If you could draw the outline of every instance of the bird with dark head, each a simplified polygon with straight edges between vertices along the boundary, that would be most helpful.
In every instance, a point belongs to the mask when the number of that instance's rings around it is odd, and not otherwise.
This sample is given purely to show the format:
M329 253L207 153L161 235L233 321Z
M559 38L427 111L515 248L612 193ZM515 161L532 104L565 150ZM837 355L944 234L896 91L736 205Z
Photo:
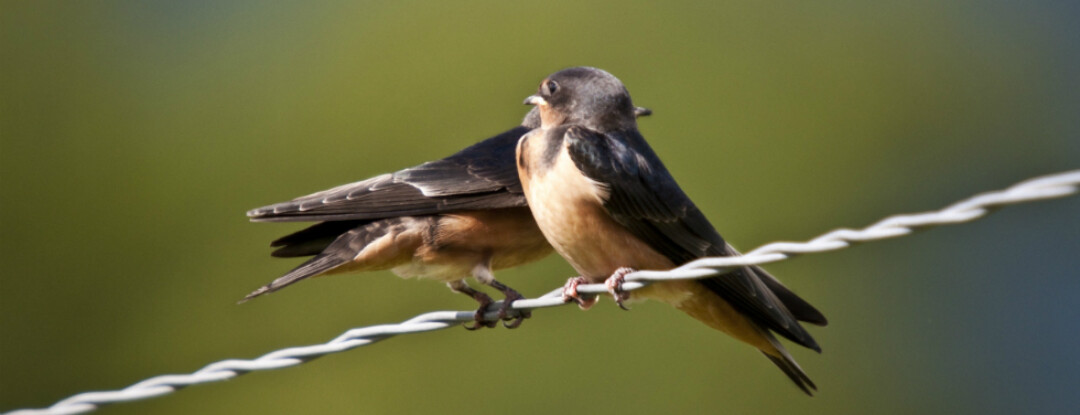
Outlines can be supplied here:
M629 94L621 82L606 72L591 68L577 67L564 70L550 76L541 83L538 93L527 98L525 104L538 106L543 125L579 125L596 130L617 129L627 129L636 126L633 106Z
M275 291L311 277L361 271L390 270L400 276L435 279L446 283L453 291L465 294L480 303L472 328L495 325L482 317L493 300L488 295L467 285L464 279L470 276L504 293L505 299L498 313L505 319L512 301L523 297L516 291L495 279L492 272L539 260L552 251L533 220L521 188L514 160L515 146L520 136L541 125L540 111L534 108L526 116L521 125L464 149L449 157L249 211L248 216L256 222L320 221L309 227L276 240L270 245L278 248L271 255L279 257L312 257L289 272L249 294L241 302ZM528 313L522 313L506 326L515 328ZM644 108L633 108L634 116L650 115L651 111Z
M655 299L671 305L702 322L760 350L808 395L816 386L772 333L819 352L821 348L799 322L826 325L825 316L758 266L741 267L727 274L703 279L660 282L628 294L620 289L624 275L635 269L666 270L705 256L731 256L740 254L728 245L678 185L637 129L630 94L617 78L602 70L583 66L555 72L541 83L538 92L524 102L540 108L541 125L521 138L515 155L523 191L538 227L554 249L582 275L567 282L563 295L587 309L595 301L576 294L577 284L605 282L620 307L628 299Z

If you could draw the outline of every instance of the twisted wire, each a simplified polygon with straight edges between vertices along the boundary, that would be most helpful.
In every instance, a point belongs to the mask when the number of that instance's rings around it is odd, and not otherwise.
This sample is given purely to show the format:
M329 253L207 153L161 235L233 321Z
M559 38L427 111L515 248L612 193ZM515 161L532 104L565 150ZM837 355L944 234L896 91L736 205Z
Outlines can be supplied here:
M920 228L963 223L980 218L1002 206L1063 197L1077 193L1080 187L1080 170L1074 170L1023 181L1003 190L983 193L958 202L937 211L890 216L862 229L836 229L805 242L775 242L764 245L737 257L712 257L699 259L667 271L635 271L625 276L624 290L632 291L658 281L703 278L719 275L737 267L775 262L803 254L833 251L848 247L855 243L874 241L907 235ZM119 390L80 393L62 400L47 408L15 410L8 415L69 414L89 412L107 404L145 399L165 395L190 385L221 381L254 371L277 369L294 366L324 355L346 351L400 335L426 332L448 328L474 319L474 311L436 311L419 315L403 322L352 329L325 343L277 350L251 360L231 359L212 363L190 374L175 374L152 377ZM561 287L535 299L516 300L511 306L518 311L565 305ZM603 283L577 286L579 294L602 294L608 291ZM497 320L497 311L485 313L485 318L490 321ZM502 301L489 308L496 311Z

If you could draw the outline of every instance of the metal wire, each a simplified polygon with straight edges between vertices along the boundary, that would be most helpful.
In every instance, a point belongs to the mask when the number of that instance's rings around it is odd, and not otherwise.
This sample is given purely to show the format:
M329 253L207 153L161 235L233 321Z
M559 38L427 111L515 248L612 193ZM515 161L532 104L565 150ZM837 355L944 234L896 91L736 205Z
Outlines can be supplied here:
M891 216L862 229L837 229L805 242L778 242L767 244L738 257L715 257L699 259L668 271L637 271L626 275L623 290L634 291L657 281L702 278L718 275L736 267L781 261L800 254L826 252L845 248L856 243L904 236L919 228L962 223L977 219L1002 206L1068 196L1077 193L1080 186L1080 169L1023 181L1004 190L980 194L956 203L938 211ZM150 398L165 395L190 385L226 380L253 371L276 369L297 365L318 357L367 345L398 335L426 332L452 327L459 323L473 321L474 311L437 311L420 315L400 323L351 329L327 343L276 350L252 360L230 359L210 364L191 374L155 376L120 390L81 393L62 400L47 408L11 411L8 415L53 414L72 414L93 411L103 405ZM516 300L512 305L513 310L530 310L564 305L561 288L535 299ZM608 291L603 284L578 285L578 293L603 294ZM492 322L498 317L493 310L484 316Z

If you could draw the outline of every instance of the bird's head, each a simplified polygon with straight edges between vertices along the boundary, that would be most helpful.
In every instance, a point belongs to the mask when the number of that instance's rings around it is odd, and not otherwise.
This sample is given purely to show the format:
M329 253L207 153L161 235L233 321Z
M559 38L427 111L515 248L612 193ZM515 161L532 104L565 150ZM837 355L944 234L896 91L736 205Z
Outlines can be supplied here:
M556 72L545 79L540 85L537 93L527 98L525 104L538 106L543 127L548 128L565 124L582 125L598 131L609 131L633 127L638 111L634 106L627 90L617 78L605 71L589 67L575 67Z

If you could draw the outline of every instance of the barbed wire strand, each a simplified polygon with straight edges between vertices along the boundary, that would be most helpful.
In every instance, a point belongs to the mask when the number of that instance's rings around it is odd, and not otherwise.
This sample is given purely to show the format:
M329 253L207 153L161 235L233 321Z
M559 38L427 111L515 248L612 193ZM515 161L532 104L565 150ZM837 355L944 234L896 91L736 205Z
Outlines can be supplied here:
M626 275L623 290L632 291L658 281L701 278L719 275L733 268L781 261L801 254L825 252L842 249L856 243L880 240L907 235L920 228L963 223L977 219L1002 206L1063 197L1077 193L1080 186L1080 169L1026 180L1001 191L983 193L953 204L939 211L891 216L862 229L837 229L805 242L776 242L764 245L741 256L702 258L668 271L637 271ZM426 332L448 328L474 319L474 311L438 311L422 314L400 323L354 328L323 344L288 348L271 352L252 360L232 359L212 363L193 373L155 376L119 390L80 393L62 400L47 408L15 410L7 415L77 414L92 411L107 404L145 399L165 395L190 385L227 380L252 371L278 369L297 365L324 355L346 351L400 335ZM530 310L565 305L559 288L535 299L516 300L512 306L513 310ZM578 292L585 294L603 294L608 292L603 284L578 285ZM497 313L493 311L484 315L490 321L497 319ZM490 308L496 310L501 301Z

